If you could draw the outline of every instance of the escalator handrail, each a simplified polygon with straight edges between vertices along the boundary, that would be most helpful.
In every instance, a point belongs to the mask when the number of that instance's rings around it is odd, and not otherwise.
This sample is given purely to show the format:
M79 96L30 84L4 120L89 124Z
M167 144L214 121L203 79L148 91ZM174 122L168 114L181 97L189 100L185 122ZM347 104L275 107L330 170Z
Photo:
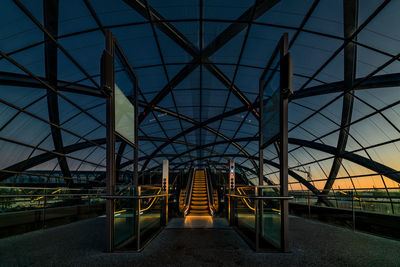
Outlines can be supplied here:
M250 199L242 198L241 199L241 200L250 210L255 211L255 208L250 205L249 200ZM241 195L245 195L245 194L244 190L238 187L237 190L240 196Z
M215 211L213 204L214 203L213 200L212 187L209 175L208 176L206 169L204 172L206 177L207 185L208 201L209 199L208 204L211 215L212 215L216 212Z
M187 185L186 191L186 195L184 211L184 215L186 216L189 210L190 205L191 201L193 185L195 172L196 172L196 168L192 169L192 175L189 176L190 180Z
M140 212L142 212L146 211L152 207L155 202L157 198L158 197L154 197L151 202L148 206L148 207L141 209L140 208ZM157 195L159 195L161 191L161 187L156 194Z
M191 182L191 178L193 174L193 172L192 174L193 170L192 168L189 172L188 176L188 180L186 186L186 192L184 204L186 206L188 202L188 195L190 187Z

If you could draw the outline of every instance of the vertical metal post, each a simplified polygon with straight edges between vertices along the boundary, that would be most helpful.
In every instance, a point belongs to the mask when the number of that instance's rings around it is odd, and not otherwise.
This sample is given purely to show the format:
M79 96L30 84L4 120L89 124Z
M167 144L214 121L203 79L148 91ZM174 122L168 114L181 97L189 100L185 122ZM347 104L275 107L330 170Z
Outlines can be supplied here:
M264 200L260 200L258 204L259 212L258 211L259 217L259 233L260 237L262 237L264 232L264 222L263 224L264 216L263 218L264 210L263 206L264 204ZM258 196L263 196L263 190L262 188L258 188L257 193Z
M355 231L355 216L354 201L354 190L352 190L352 197L351 195L352 199L352 221L353 231Z
M264 84L261 78L259 81L259 94L260 98L259 113L260 118L259 123L259 180L258 184L261 185L263 185L263 147L262 149L263 143L263 136L262 121L263 115L262 117L263 111L263 90Z
M46 227L46 205L47 203L46 190L44 192L44 197L43 212L43 224L42 228L45 229Z
M263 131L262 127L263 121L262 123L263 106L264 102L263 101L263 90L264 84L262 79L260 79L259 82L259 97L260 95L259 114L260 119L259 122L259 180L258 184L262 186L263 184L263 146ZM259 219L256 213L256 219L258 226L256 229L256 250L260 249L259 248L259 226L262 225L262 218L263 214L261 212L261 215ZM258 205L258 201L256 201L256 211L259 209ZM256 186L255 190L257 195L258 191L257 187ZM262 234L262 229L261 232Z
M281 102L280 109L280 180L280 194L283 198L288 196L288 98L291 85L291 76L289 62L287 59L288 51L288 34L285 32L280 41L280 58L281 64L280 83L281 87L280 102ZM289 248L288 231L289 231L288 212L288 200L281 200L281 247L284 252L288 252Z
M137 245L137 251L141 250L140 249L140 241L141 237L140 228L140 208L141 210L140 198L136 198L138 199L135 199L136 203L136 209L134 212L136 216L135 215L136 223L136 230L137 242L136 247ZM137 196L141 196L141 188L139 185L137 188Z
M106 189L107 195L113 195L115 186L115 141L114 130L115 126L114 103L114 80L113 39L112 35L108 30L106 33L106 51L103 55L102 60L102 87L103 91L106 95L106 134L107 138L106 153ZM112 252L114 248L114 199L107 199L106 202L107 232L108 232L107 239L107 251Z
M310 202L310 192L307 193L308 203L308 217L311 218Z
M229 214L230 222L230 226L235 226L235 198L229 196L228 201L229 199Z
M260 222L261 220L260 215L260 211L259 200L257 199L256 198L254 202L255 208L255 246L255 250L258 251L259 251L260 235ZM258 196L258 188L256 185L255 190L255 196ZM262 202L261 200L260 202Z
M164 218L164 225L167 225L168 221L168 202L169 184L169 161L167 160L163 160L162 179L162 190L167 196L165 197Z
M138 134L138 126L139 128L138 119L138 81L137 77L135 77L134 88L134 95L135 99L134 100L135 104L134 108L135 112L135 120L134 124L135 130L135 137L134 156L134 179L133 183L136 187L137 186L139 182L138 179L138 147L139 143Z

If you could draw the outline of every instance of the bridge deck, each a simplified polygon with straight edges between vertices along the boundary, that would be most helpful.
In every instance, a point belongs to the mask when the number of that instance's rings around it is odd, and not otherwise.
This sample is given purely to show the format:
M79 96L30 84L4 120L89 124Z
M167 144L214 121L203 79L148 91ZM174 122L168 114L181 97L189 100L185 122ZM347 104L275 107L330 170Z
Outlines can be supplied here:
M296 217L291 217L290 223L291 253L273 253L263 254L253 252L234 230L228 227L223 221L216 221L215 226L202 222L192 222L193 227L185 228L185 221L179 220L172 220L169 227L164 230L149 246L139 253L117 253L109 254L103 252L105 237L105 217L100 217L49 229L32 232L17 236L0 239L0 265L12 266L74 265L94 266L118 265L153 266L167 265L194 266L202 265L233 266L237 265L248 266L278 266L309 266L400 266L400 242L371 235L357 232Z

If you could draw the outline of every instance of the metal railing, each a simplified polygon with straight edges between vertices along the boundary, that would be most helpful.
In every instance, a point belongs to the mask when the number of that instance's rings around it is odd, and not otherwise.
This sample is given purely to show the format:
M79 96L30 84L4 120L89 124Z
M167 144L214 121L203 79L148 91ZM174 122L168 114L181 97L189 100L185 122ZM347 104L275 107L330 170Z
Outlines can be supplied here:
M247 186L242 188L240 187L234 192L226 194L228 201L228 219L230 223L250 246L257 251L282 251L282 235L283 227L281 227L281 207L284 201L292 200L294 196L280 196L275 192L276 186L269 186L251 187Z
M289 192L289 194L295 196L296 203L308 205L319 205L322 200L328 200L331 207L340 209L355 210L370 212L388 215L400 215L400 189L396 188L389 188L387 189L377 189L373 190L369 189L368 190L356 189L358 190L350 189L336 190L329 194L324 194L316 195L311 192L307 194L303 192Z
M131 195L103 195L102 198L114 201L114 217L112 218L113 226L110 233L110 240L112 240L112 251L140 251L168 224L168 198L171 194L163 192L161 187L146 185L134 187Z
M104 193L104 189L55 188L21 187L10 187L0 186L0 237L13 235L60 225L69 222L95 217L105 213L105 201L101 197Z

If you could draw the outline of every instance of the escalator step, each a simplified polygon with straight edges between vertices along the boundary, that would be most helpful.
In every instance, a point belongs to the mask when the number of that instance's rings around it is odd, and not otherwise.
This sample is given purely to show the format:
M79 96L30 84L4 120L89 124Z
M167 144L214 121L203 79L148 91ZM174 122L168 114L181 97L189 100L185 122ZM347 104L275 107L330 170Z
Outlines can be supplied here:
M193 210L208 210L208 206L191 206L190 209Z
M191 203L193 205L207 205L208 203L209 202L205 200L201 201L197 200L192 200Z
M190 211L189 214L200 216L202 215L207 216L209 215L209 212L207 211L195 212L197 211Z
M207 201L207 197L192 197L192 199L190 200L194 201L198 200L199 201Z

